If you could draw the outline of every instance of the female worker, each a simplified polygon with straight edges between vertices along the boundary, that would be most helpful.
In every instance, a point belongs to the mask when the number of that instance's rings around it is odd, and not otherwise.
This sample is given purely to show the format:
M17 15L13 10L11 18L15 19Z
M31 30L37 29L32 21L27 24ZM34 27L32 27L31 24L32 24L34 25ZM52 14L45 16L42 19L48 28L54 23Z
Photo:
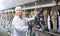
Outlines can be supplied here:
M12 36L26 36L25 33L27 32L28 28L28 26L26 26L26 22L31 21L29 20L33 20L29 18L22 18L22 8L20 7L16 7L15 10L15 17L13 19L12 24L14 28L13 27L13 31Z

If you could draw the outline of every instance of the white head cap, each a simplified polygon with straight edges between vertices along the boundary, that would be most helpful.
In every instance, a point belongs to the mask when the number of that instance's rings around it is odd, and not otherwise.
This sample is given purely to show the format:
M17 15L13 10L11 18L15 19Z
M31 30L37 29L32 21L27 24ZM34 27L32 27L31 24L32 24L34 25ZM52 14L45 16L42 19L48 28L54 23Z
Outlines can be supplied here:
M19 6L15 8L15 11L18 9L22 10L22 7Z

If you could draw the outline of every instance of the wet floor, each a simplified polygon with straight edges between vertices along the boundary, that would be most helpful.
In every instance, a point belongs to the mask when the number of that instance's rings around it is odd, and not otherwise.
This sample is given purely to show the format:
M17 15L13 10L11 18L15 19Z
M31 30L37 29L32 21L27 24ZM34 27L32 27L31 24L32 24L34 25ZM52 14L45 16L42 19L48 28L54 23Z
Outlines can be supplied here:
M5 31L4 31L0 30L0 36L11 36Z

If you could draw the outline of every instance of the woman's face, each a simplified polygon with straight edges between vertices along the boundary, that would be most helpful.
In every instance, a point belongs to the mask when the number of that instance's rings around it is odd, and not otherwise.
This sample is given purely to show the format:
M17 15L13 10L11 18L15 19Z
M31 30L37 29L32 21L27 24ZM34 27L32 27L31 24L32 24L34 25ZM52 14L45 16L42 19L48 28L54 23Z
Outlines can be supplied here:
M17 9L16 11L16 15L21 16L22 16L22 10L21 9Z

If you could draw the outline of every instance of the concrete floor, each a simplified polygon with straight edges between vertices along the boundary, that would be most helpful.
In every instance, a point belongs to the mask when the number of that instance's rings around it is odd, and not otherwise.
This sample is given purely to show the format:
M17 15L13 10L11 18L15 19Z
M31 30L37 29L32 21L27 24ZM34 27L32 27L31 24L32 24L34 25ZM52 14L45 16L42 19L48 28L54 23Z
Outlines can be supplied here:
M38 31L37 30L35 36L56 36L54 35L53 35L46 33ZM7 33L8 32L3 31L0 30L0 36L12 36ZM27 34L26 32L26 36L29 36L30 36L30 32L28 30L28 35ZM59 36L60 36L60 35L59 34Z
M36 35L37 36L60 36L60 34L58 34L50 32L44 31L46 32L42 32L38 29L34 29L34 31Z
M4 31L0 30L0 36L11 36L5 31Z

